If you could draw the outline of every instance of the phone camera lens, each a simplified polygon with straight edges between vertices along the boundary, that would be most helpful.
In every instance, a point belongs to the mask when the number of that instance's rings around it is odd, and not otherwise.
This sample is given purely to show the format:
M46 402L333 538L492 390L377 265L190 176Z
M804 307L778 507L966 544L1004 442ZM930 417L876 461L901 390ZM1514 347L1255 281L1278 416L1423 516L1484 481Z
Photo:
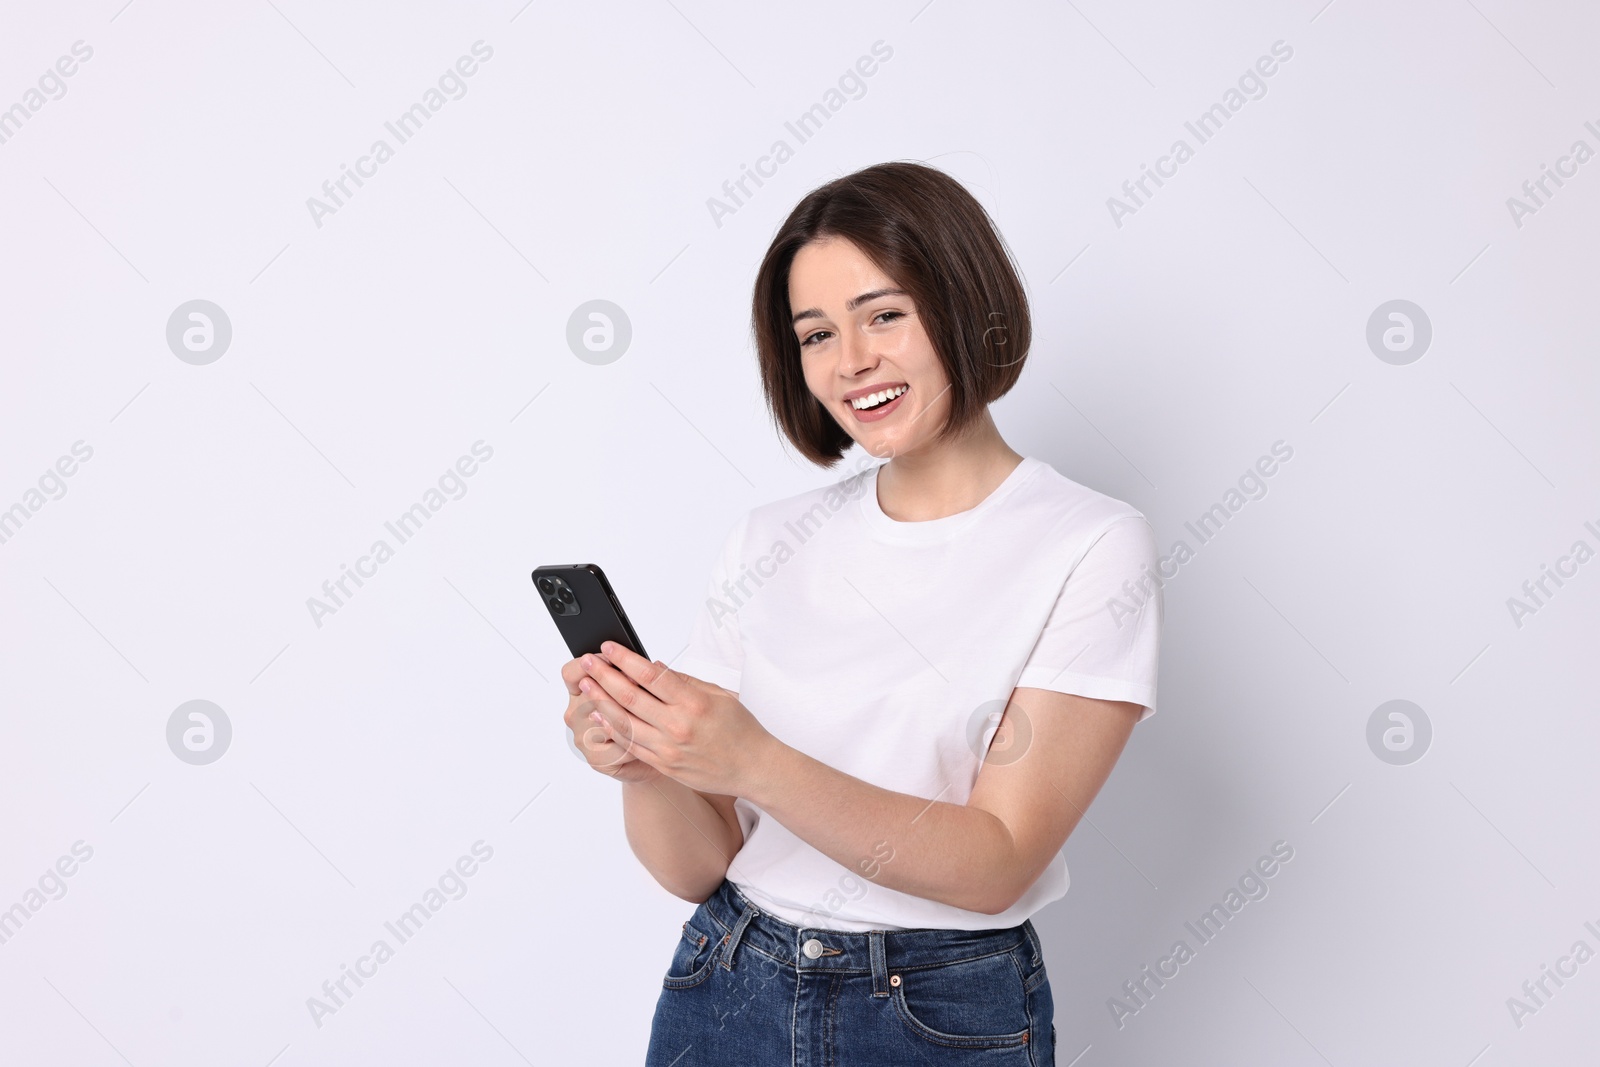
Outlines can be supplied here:
M555 590L554 584L550 578L543 577L538 580L538 588L547 595L552 595Z
M574 598L570 589L564 587L559 591L559 596L562 601L569 604L573 602Z

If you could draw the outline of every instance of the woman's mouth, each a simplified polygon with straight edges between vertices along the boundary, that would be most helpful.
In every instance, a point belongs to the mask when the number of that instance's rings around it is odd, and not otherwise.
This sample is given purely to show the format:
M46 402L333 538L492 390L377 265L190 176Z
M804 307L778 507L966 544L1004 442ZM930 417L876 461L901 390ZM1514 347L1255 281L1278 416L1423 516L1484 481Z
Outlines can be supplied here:
M881 420L889 415L899 406L909 389L909 385L899 385L868 396L847 401L856 419L861 422L869 422Z

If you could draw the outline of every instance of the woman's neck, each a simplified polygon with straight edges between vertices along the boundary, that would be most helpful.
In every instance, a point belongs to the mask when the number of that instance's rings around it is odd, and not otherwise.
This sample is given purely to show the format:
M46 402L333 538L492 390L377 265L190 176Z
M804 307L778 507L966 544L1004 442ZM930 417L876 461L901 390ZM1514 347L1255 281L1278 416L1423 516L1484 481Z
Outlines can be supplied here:
M884 514L895 521L927 521L969 510L982 502L1014 471L1023 458L1003 440L988 414L968 435L954 441L944 442L927 452L893 457L877 471L878 504Z

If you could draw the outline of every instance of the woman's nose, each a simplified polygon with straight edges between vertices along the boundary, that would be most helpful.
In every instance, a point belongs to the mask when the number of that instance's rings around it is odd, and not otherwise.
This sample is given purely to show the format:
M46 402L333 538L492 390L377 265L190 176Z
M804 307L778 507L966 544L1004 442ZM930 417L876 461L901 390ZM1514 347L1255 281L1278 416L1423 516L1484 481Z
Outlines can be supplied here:
M849 333L842 333L840 338L841 364L845 373L852 374L873 363L875 358L871 352L869 339Z

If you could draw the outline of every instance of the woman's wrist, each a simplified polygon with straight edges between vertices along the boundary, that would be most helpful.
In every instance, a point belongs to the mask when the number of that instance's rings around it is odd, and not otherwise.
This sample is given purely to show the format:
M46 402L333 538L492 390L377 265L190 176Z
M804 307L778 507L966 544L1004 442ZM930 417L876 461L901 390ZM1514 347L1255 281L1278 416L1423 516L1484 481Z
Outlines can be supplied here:
M772 799L780 794L784 783L793 772L795 758L802 754L768 732L763 738L760 748L745 759L744 781L732 793L765 810Z

